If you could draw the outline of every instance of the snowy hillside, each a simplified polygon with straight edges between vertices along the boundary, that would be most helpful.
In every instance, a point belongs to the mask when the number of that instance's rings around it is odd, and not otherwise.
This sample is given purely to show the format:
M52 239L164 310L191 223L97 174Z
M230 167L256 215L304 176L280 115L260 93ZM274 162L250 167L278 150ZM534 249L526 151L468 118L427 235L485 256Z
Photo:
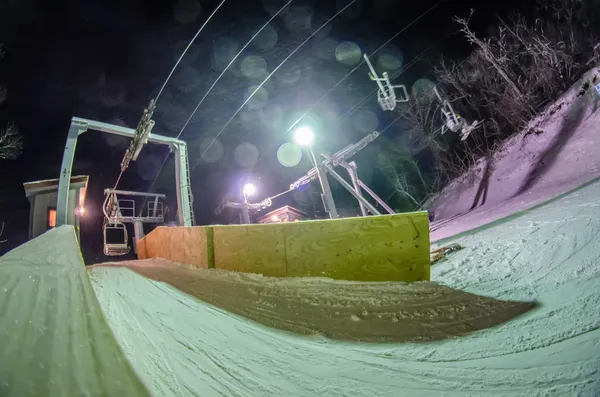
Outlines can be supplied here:
M466 247L432 269L432 280L489 297L513 300L537 300L541 306L508 323L467 336L439 342L407 344L364 344L333 342L322 338L297 336L267 328L202 302L171 287L145 278L125 268L95 267L90 273L96 294L118 341L138 374L155 395L192 396L470 396L491 395L514 396L596 396L600 394L600 220L600 183L595 183L538 208L515 215L511 220L493 225L475 234L468 234L455 240Z
M530 122L521 133L507 140L491 158L484 158L477 162L472 169L446 187L429 208L435 212L435 220L432 225L432 242L472 229L513 213L531 207L588 182L600 176L600 94L593 85L600 83L600 69L594 68L586 74L542 114Z

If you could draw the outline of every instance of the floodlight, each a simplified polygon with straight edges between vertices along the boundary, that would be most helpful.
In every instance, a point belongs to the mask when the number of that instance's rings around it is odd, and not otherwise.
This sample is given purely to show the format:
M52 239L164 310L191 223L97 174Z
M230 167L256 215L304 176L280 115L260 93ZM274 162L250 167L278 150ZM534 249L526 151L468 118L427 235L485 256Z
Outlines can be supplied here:
M248 197L254 195L256 192L256 188L253 184L249 183L243 186L243 193L245 197Z
M314 133L311 127L303 126L296 129L294 135L294 139L297 144L301 146L311 146L314 140Z

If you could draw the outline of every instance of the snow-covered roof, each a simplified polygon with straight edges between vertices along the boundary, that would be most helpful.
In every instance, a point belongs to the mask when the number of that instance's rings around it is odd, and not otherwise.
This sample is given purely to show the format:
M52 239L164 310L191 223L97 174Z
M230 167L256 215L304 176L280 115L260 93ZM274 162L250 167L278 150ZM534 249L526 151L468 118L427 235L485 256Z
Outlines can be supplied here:
M48 179L38 181L26 182L23 184L25 191L27 197L58 190L59 179ZM70 189L79 189L83 188L86 191L89 178L89 176L81 175L79 176L72 176L70 180Z

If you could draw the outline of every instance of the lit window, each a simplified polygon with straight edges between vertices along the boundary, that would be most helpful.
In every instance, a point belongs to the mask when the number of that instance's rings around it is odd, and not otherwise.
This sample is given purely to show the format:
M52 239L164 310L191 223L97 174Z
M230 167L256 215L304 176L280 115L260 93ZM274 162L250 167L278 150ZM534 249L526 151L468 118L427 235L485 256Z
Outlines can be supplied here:
M47 228L52 228L56 227L56 209L54 208L48 208L47 219Z

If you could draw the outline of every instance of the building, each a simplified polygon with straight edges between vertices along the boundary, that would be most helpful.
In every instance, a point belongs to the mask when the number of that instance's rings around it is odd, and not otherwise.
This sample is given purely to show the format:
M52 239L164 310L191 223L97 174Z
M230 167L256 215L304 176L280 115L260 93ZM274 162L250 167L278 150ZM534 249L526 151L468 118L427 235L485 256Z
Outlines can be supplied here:
M59 179L54 179L23 183L26 195L30 202L29 233L29 238L32 239L42 234L48 230L56 226L56 209ZM77 231L79 231L79 217L85 212L85 199L89 176L73 176L70 181L69 202L67 217L68 224L75 226Z
M289 206L285 206L270 212L264 215L257 219L257 222L263 224L275 223L288 222L295 222L304 220L308 219L308 215L305 213L295 208Z

